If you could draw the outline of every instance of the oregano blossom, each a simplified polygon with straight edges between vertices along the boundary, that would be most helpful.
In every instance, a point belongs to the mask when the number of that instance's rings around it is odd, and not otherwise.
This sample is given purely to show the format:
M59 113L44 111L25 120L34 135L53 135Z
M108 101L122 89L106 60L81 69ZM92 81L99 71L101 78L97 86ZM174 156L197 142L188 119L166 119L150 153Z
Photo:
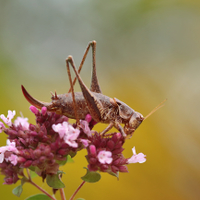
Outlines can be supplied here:
M4 180L4 184L14 184L23 177L27 178L22 170L27 169L31 169L51 186L57 188L56 184L60 179L61 175L60 166L66 163L70 157L74 157L77 153L83 149L87 150L86 158L88 163L87 168L87 173L96 174L95 177L98 177L96 181L100 180L98 172L105 172L118 177L120 172L128 172L127 164L136 163L141 163L146 161L145 155L142 153L136 154L135 147L132 148L133 156L129 159L124 157L123 154L125 139L120 133L112 133L108 136L104 136L92 129L96 123L89 114L86 115L85 120L80 120L78 124L71 124L66 116L56 114L52 112L48 112L46 107L43 107L40 112L35 106L30 106L30 110L36 116L36 125L27 123L29 118L17 117L12 124L12 120L15 115L15 111L8 111L7 118L2 114L0 117L3 121L0 121L0 132L7 134L7 145L0 147L0 167L1 173L5 176Z

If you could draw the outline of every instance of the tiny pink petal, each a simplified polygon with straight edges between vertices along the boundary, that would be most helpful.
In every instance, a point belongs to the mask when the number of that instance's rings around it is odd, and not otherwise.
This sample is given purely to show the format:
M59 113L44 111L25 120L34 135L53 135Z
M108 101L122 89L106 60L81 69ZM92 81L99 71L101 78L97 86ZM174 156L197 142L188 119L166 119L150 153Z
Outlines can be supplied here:
M16 113L15 110L13 111L8 110L8 114L6 118L5 115L1 114L3 115L0 115L0 117L4 122L6 124L9 126L13 125L12 124L11 120L12 120Z
M85 139L81 139L82 145L83 143L84 148L88 147L89 143L89 140Z
M80 120L80 126L83 130L85 134L89 137L93 136L92 135L91 130L90 130L88 122L84 120Z
M18 161L18 156L17 156L13 154L11 154L11 156L6 159L7 162L10 161L12 165L13 163L14 167L17 163Z
M9 138L8 140L7 138L7 146L5 146L7 151L11 151L17 153L18 151L16 147L16 143L14 142L10 142Z
M3 163L4 159L4 152L0 153L0 163Z
M75 142L76 138L77 140L78 135L75 133L70 135L65 135L64 138L65 143L66 143L70 146L75 148L78 147L78 143Z
M17 118L14 122L15 127L16 126L19 126L21 123L21 126L25 128L27 131L29 128L28 118L18 117Z
M68 136L70 134L75 135L73 136L77 138L79 136L80 132L80 130L79 129L75 129L72 125L69 125L68 128L68 133L67 131Z
M69 127L68 129L69 126L68 122L62 122L64 123L60 123L56 125L54 124L52 125L52 129L56 132L58 132L61 139L63 138L68 131Z
M5 129L5 125L1 122L0 123L0 133Z
M97 156L98 159L100 163L104 164L108 163L106 164L110 164L112 161L113 160L112 156L112 152L103 150L99 152Z
M136 151L134 146L132 149L133 155L129 160L128 158L128 163L138 163L136 162L141 163L142 163L146 161L146 158L145 157L147 156L142 153L136 154Z
M14 146L16 146L15 142L10 142L10 140L7 140L7 146L4 146L0 147L0 162L1 164L4 160L4 155L5 151L10 151L16 153L18 153L18 151L16 147Z

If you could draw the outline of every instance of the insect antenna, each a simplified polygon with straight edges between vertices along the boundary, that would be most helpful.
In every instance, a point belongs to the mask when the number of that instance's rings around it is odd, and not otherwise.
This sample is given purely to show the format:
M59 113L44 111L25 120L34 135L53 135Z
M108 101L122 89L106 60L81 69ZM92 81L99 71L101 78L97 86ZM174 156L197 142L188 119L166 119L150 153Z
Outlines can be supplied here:
M163 103L168 99L166 99L159 104L148 114L147 115L146 117L145 115L144 121L146 119L159 109L165 105Z
M73 100L73 103L74 111L77 123L79 126L79 119L77 113L77 106L75 98L74 89L72 80L69 66L69 60L67 57L66 62L67 70L70 83L71 89L70 87L71 91ZM74 63L72 62L70 63L74 65Z

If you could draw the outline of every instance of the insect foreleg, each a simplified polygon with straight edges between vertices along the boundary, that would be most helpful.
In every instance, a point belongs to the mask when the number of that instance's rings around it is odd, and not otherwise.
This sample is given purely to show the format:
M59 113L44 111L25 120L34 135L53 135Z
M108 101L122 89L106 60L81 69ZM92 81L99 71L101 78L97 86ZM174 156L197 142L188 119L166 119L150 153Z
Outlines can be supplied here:
M124 136L122 137L126 137L127 136L124 131L124 130L120 124L121 123L115 122L116 123L111 122L110 123L100 134L103 135L109 131L113 126Z
M114 125L114 123L112 122L99 134L102 135L103 135L111 129Z

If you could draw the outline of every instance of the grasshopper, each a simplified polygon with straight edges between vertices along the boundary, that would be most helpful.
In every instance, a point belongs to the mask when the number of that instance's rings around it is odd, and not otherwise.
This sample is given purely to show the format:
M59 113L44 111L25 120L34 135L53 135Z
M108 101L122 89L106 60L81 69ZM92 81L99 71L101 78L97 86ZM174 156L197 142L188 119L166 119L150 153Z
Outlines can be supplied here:
M105 123L109 125L99 134L103 135L107 132L114 126L124 137L131 136L138 127L146 117L144 119L143 115L129 107L128 105L121 101L116 98L111 98L107 96L102 94L98 81L96 70L96 41L91 41L88 45L86 49L80 65L78 71L75 66L72 56L68 56L66 60L66 65L71 86L68 93L56 95L56 91L51 97L52 101L51 103L43 102L36 99L31 96L22 85L22 91L25 97L29 103L40 109L44 106L51 112L56 112L57 114L64 115L72 119L76 119L78 124L80 119L85 119L86 114L90 114L93 119L97 122ZM86 57L90 48L92 46L92 75L90 89L85 85L79 74L84 63ZM74 92L73 86L78 78L79 84L82 92ZM72 83L70 70L70 65L74 71L76 75ZM124 127L120 126L124 123Z

